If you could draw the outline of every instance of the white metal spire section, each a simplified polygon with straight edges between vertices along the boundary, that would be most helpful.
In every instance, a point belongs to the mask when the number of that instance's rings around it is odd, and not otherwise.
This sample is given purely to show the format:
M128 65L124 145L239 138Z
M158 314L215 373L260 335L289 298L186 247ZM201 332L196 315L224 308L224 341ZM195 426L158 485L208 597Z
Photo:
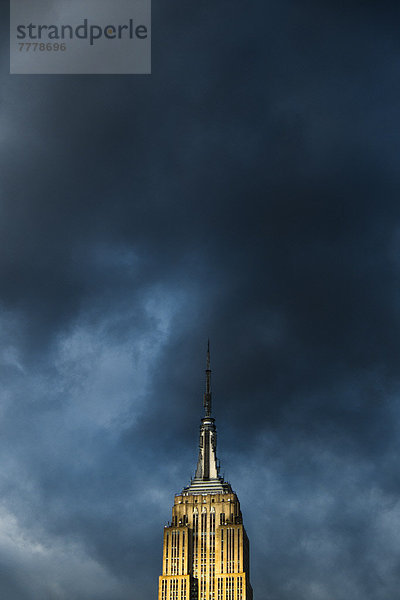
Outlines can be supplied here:
M210 344L208 339L207 353L206 364L206 390L204 396L204 401L205 417L211 417L211 380L210 357Z
M215 493L223 493L232 491L230 485L223 480L219 473L219 464L216 454L217 434L215 424L215 419L211 417L211 380L210 357L210 347L208 342L206 365L206 388L204 396L204 406L205 416L202 418L200 428L199 453L198 461L195 476L190 485L182 491L185 493L194 494Z

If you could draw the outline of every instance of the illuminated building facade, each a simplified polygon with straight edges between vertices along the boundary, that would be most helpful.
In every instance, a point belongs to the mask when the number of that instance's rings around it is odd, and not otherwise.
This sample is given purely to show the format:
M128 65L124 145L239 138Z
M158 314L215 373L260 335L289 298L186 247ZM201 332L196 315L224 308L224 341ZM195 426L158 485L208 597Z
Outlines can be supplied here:
M164 528L162 575L159 579L159 600L252 600L253 594L249 578L249 543L243 524L239 501L236 494L220 474L219 463L216 456L216 444L217 438L215 420L211 416L211 384L210 353L207 349L206 390L204 396L204 406L205 414L201 421L200 432L199 455L196 473L189 486L176 495L172 512L172 522Z

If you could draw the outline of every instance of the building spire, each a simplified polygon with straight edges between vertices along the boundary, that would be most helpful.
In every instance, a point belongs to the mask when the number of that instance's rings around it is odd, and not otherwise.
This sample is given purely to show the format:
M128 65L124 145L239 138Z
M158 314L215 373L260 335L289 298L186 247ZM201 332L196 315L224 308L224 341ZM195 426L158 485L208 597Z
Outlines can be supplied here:
M204 401L205 417L211 417L211 380L210 357L210 342L208 338L207 354L206 363L206 390L204 396Z
M206 362L206 387L204 395L204 405L205 415L201 420L199 446L199 455L195 475L189 486L184 489L182 493L189 494L218 493L223 493L232 492L230 485L226 482L220 474L219 463L216 454L217 435L214 418L211 417L211 379L210 356L210 344L208 339Z

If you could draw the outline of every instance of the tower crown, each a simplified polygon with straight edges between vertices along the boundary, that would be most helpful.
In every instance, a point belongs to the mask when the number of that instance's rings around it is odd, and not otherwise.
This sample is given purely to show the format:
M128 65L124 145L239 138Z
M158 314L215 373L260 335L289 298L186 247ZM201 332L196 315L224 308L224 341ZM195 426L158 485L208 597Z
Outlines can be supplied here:
M226 493L233 493L230 484L226 482L220 474L219 462L216 455L217 435L215 424L215 420L211 415L211 379L210 356L210 343L208 342L206 361L206 389L204 395L204 404L205 416L201 419L199 446L199 455L195 475L188 487L184 488L182 493L187 494Z

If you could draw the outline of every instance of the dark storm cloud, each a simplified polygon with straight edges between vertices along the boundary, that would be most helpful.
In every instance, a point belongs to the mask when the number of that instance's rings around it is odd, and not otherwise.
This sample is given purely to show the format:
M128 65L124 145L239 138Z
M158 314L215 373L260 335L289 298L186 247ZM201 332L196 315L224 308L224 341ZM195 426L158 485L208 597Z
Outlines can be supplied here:
M400 530L399 425L399 314L398 310L399 188L399 10L390 3L272 3L204 2L191 5L172 3L153 6L153 73L152 77L9 77L7 60L2 60L2 172L0 212L0 358L1 422L0 595L8 600L76 599L145 600L155 596L160 571L162 526L170 517L173 494L186 485L194 469L201 403L205 339L212 337L214 408L219 429L219 453L227 477L239 494L252 547L252 578L256 597L272 600L393 600L399 586L398 542Z

